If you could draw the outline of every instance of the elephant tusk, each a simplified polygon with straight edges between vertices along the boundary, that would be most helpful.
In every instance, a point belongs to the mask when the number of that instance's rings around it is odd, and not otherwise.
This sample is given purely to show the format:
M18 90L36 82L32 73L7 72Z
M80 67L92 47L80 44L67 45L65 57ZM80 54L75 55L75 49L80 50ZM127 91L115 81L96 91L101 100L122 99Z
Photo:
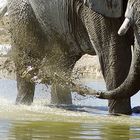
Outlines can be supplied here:
M0 7L0 19L4 16L7 11L7 3L4 3L6 4L2 7Z
M126 34L126 33L129 28L131 24L131 22L129 18L125 18L125 19L118 32L119 35L121 36L125 34Z

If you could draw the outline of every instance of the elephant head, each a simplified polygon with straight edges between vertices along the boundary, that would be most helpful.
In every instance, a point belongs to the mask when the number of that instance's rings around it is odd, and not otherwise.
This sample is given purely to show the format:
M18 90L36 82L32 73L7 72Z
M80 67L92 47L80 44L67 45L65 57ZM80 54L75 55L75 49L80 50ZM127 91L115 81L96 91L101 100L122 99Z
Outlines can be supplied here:
M97 95L98 98L107 99L112 99L127 98L132 96L138 92L140 88L140 0L129 0L128 2L127 9L125 15L125 19L121 27L118 32L119 35L121 35L125 34L130 26L132 26L134 30L135 42L133 55L131 64L128 76L127 77L123 83L117 88L113 90L103 92L99 92ZM118 74L119 76L119 73Z

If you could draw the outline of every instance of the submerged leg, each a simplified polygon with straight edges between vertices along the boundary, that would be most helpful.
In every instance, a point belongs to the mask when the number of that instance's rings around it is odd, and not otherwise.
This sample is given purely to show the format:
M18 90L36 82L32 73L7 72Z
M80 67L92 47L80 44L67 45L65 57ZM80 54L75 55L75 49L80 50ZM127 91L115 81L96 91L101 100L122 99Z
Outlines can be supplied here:
M64 79L67 78L65 79L70 79L73 67L74 67L75 63L75 62L81 57L74 54L70 55L72 54L67 54L66 52L62 52L61 53L62 49L59 53L59 55L57 55L57 59L54 55L54 58L51 58L51 62L50 62L52 67L50 71L53 73L57 73L58 75ZM59 82L59 77L57 80L52 83L51 92L51 103L54 104L72 104L72 98L70 88L63 83ZM56 62L54 61L55 59L56 61ZM55 50L56 52L56 49ZM58 50L57 51L58 53Z
M10 23L11 39L11 43L13 47L13 52L11 53L15 64L17 75L17 83L18 93L16 101L16 104L25 104L30 105L33 101L34 92L35 88L35 84L31 83L29 79L23 78L21 77L22 73L26 70L28 66L38 66L38 64L44 55L45 51L44 50L44 45L46 41L45 42L44 34L41 29L37 19L28 0L20 1L22 0L13 0L8 2L9 19Z
M33 101L34 94L35 88L35 84L28 81L20 77L21 76L17 74L17 88L18 92L16 100L16 104L23 104L30 105Z
M118 46L118 50L115 52L116 56L118 56L115 61L113 60L114 58L111 60L105 56L104 55L100 56L100 62L102 66L102 71L104 75L105 83L106 81L106 86L108 90L111 90L117 87L123 82L126 77L128 73L129 68L131 59L131 53L129 49L125 48L119 48ZM131 114L131 103L130 98L125 98L127 99L117 99L109 100L108 104L109 108L109 113L114 114L114 113L125 114ZM105 64L104 62L105 58L104 60L105 57L107 61L106 65L103 64Z
M51 103L54 104L72 104L72 101L71 92L68 86L64 85L66 84L64 83L59 82L59 79L55 81L53 83L52 81L51 94ZM68 70L64 72L62 69L61 73L59 70L55 72L57 73L57 74L63 77L64 76L64 78L70 78L71 72L72 71L68 71ZM67 76L66 77L63 75L65 72ZM68 74L69 72L69 76Z

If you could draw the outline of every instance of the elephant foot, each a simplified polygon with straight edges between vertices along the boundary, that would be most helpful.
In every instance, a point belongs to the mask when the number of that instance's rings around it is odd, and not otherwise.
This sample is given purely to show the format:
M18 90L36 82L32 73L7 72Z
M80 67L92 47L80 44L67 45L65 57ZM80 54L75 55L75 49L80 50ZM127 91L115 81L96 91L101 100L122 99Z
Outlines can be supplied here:
M137 107L132 108L132 112L135 113L140 113L140 106L135 106Z

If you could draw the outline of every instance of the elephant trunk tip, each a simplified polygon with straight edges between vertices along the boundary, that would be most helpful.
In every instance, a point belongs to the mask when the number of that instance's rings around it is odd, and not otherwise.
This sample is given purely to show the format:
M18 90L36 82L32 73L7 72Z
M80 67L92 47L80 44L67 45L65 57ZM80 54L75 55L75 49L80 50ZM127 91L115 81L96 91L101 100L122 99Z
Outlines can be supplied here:
M95 96L96 98L103 99L110 99L111 97L109 93L107 92L108 93L104 92L98 92Z

